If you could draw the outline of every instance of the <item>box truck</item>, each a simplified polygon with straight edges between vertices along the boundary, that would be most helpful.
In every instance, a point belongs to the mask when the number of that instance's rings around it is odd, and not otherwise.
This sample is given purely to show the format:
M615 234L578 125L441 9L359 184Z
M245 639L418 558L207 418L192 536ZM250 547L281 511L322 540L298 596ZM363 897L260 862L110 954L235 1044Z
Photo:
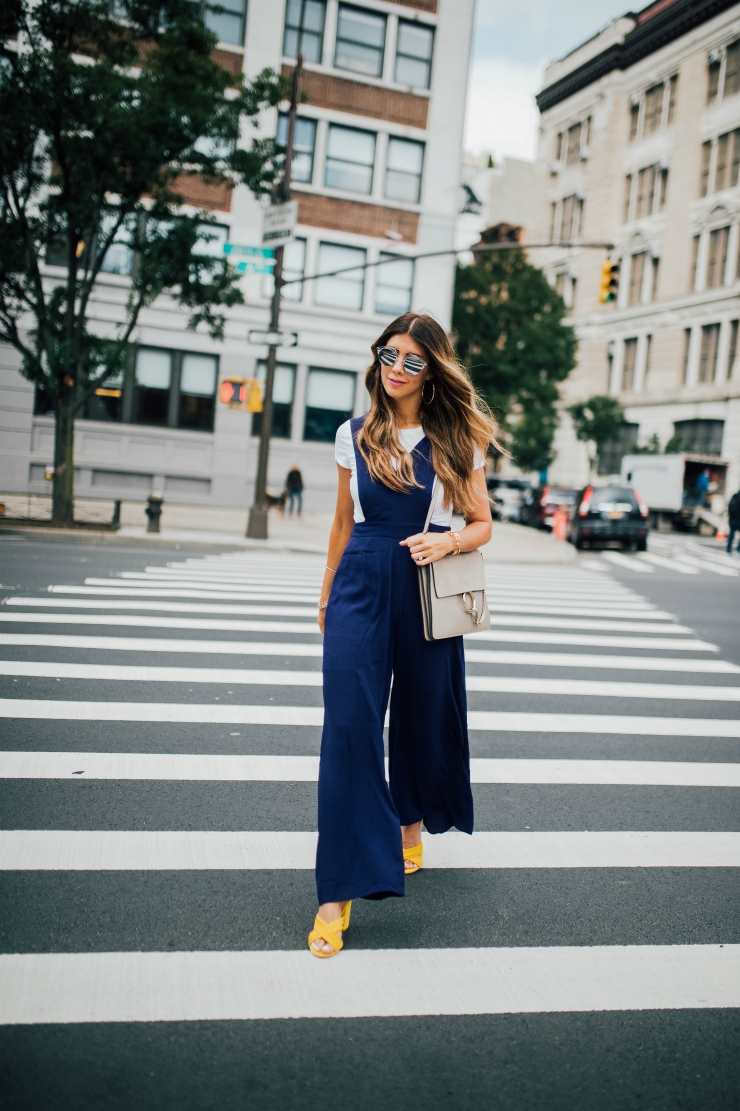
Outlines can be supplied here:
M727 463L718 461L716 456L685 453L669 454L637 454L624 456L621 467L622 480L637 490L649 507L651 526L656 529L713 532L722 525L725 506L725 490Z

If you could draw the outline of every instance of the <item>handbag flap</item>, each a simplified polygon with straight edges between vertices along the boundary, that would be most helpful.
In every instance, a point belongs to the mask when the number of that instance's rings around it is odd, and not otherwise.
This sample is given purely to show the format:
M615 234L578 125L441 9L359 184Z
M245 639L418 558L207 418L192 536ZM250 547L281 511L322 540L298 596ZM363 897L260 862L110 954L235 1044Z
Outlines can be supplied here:
M484 562L481 551L474 551L456 555L448 555L428 565L433 578L435 594L439 598L462 594L466 592L482 591L486 589Z

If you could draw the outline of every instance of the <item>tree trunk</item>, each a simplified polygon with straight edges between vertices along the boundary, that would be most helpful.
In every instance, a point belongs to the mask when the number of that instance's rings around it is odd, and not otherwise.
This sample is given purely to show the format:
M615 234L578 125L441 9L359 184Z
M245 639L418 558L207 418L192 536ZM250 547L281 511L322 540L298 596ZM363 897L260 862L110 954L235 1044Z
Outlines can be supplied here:
M74 522L74 421L76 410L74 392L70 390L65 392L58 400L55 417L54 470L52 498L52 523L59 526L71 526Z

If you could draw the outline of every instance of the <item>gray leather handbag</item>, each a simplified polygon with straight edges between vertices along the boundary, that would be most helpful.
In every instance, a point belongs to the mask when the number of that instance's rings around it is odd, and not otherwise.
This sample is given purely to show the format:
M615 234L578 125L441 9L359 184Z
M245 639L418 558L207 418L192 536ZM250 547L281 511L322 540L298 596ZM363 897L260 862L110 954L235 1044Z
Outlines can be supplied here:
M477 550L456 555L449 554L434 562L417 568L419 583L425 638L431 641L490 629L490 616L486 599L485 569L482 553ZM423 531L427 533L437 498L439 482L435 475L431 501Z

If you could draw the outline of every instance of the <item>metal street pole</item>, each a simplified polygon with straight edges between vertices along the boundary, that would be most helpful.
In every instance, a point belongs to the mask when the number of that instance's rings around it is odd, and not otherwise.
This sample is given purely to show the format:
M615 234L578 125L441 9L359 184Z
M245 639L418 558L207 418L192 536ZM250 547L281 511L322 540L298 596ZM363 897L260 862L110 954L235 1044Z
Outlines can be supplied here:
M268 510L266 502L266 492L273 407L273 393L277 356L277 345L271 344L268 350L258 461L253 504L249 514L246 536L253 539L268 539ZM290 201L290 186L297 108L300 97L300 85L303 61L303 54L299 53L292 80L284 172L278 191L278 199L283 203ZM274 286L271 310L270 331L279 332L284 247L280 246L275 249Z

